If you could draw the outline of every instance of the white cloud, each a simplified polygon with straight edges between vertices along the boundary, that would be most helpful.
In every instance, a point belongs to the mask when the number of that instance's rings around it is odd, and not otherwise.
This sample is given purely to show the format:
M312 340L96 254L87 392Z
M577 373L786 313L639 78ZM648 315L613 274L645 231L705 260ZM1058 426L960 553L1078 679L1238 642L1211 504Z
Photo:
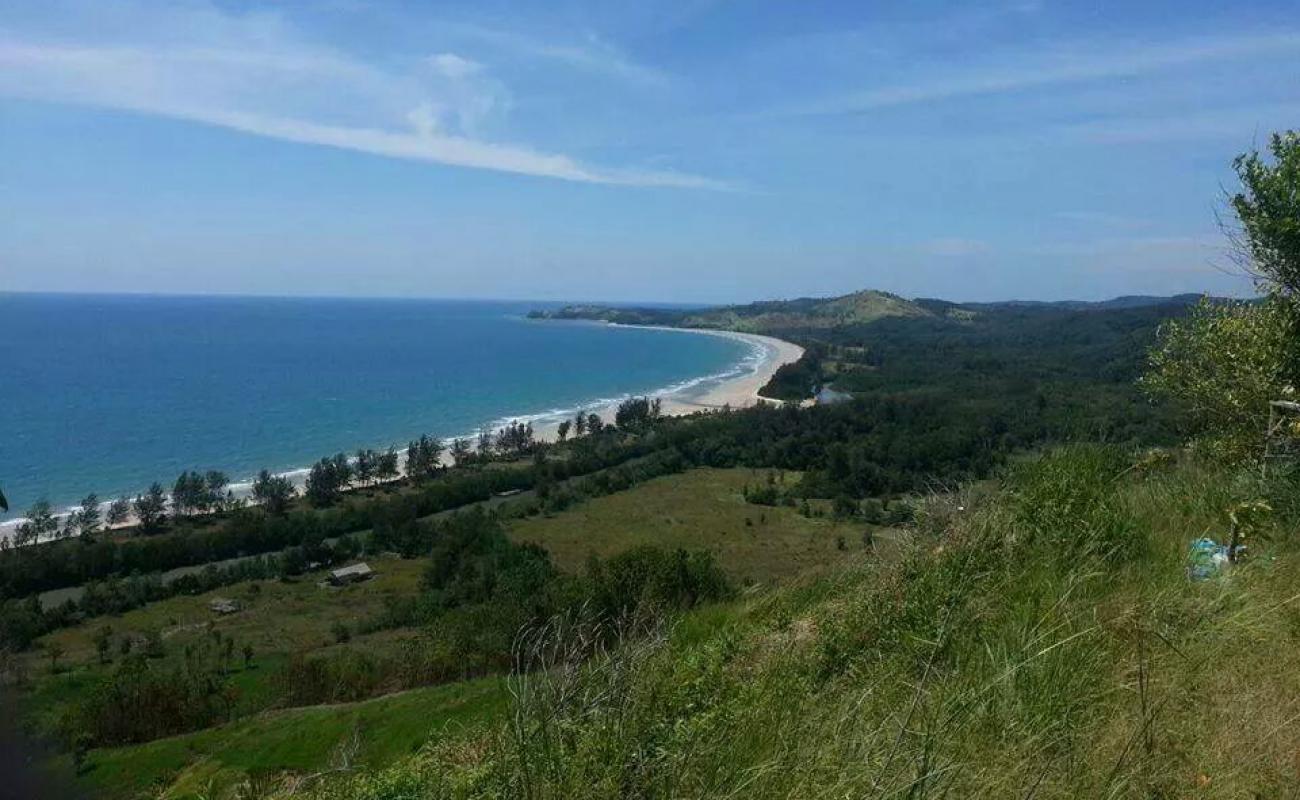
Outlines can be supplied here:
M965 64L959 72L931 76L913 83L899 83L838 95L778 110L777 115L806 116L849 114L902 106L930 104L967 97L1012 93L1064 84L1129 77L1194 63L1269 55L1293 55L1300 52L1300 32L1275 33L1204 38L1174 43L1131 44L1121 49L1089 43L1056 43L1049 49L1013 53L992 64Z
M477 62L452 53L448 52L434 55L429 57L428 62L435 71L446 77L454 79L466 78L479 73L483 70L483 66Z
M595 167L565 155L480 138L476 131L488 121L498 121L510 104L509 91L474 62L449 52L426 59L424 71L414 58L408 71L383 69L334 50L305 42L278 16L233 17L206 6L186 6L185 14L172 9L161 18L139 6L134 27L118 5L107 36L91 22L76 26L61 18L57 36L0 31L0 95L129 111L202 123L281 140L352 150L381 156L592 183L712 189L729 188L721 182L679 172Z

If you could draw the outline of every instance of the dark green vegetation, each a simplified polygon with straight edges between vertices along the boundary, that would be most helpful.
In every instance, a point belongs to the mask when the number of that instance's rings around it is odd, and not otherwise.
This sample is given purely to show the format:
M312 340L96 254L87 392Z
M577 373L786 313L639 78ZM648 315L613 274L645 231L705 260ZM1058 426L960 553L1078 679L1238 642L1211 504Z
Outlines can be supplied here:
M241 506L209 515L158 520L153 527L58 539L42 545L0 549L0 647L22 648L40 633L76 620L79 615L121 611L160 597L254 577L298 574L309 561L328 563L356 555L359 546L346 536L379 527L387 531L409 521L489 499L499 493L535 488L547 495L550 487L577 475L599 475L601 471L657 452L652 443L620 440L611 435L597 441L572 442L564 459L542 464L520 463L495 464L479 453L470 467L410 482L346 493L337 485L327 508L299 502L296 507L274 503L261 508ZM245 562L206 569L191 578L163 585L151 575L162 571L266 554L271 557L260 564ZM92 603L73 602L42 610L34 593L84 584ZM383 540L377 544L402 549L401 541ZM335 470L337 457L322 460Z
M1300 132L1288 131L1271 135L1267 154L1249 152L1238 157L1233 163L1242 187L1229 200L1240 227L1231 234L1238 254L1238 263L1257 277L1265 289L1296 301L1300 295L1300 191Z

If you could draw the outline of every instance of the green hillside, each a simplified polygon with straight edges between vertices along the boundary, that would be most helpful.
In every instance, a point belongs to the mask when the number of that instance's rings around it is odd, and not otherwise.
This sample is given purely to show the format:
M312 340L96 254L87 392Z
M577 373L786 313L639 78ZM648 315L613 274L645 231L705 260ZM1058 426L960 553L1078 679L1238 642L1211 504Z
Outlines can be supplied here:
M736 604L700 610L650 636L596 656L575 673L554 667L533 677L515 700L511 721L484 726L382 770L328 781L309 795L316 798L569 797L1039 797L1284 797L1300 781L1300 623L1295 586L1300 580L1300 484L1181 456L1150 458L1115 448L1078 445L1022 464L990 496L937 496L924 508L916 529L921 545L911 557L894 564L863 554L840 572ZM1256 550L1230 573L1198 582L1188 579L1186 555L1189 540L1225 534L1234 503L1266 499L1276 511L1253 532Z

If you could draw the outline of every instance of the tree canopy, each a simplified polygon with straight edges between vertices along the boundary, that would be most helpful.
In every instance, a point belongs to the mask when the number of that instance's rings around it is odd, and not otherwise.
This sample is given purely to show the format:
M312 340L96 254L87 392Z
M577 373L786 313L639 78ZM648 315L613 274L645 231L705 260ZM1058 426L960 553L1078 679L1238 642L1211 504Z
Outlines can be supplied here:
M1245 260L1245 267L1260 279L1266 290L1279 292L1293 299L1300 299L1300 132L1289 131L1272 135L1268 149L1272 161L1253 150L1240 156L1233 163L1242 188L1231 196L1230 203L1241 227L1234 239Z

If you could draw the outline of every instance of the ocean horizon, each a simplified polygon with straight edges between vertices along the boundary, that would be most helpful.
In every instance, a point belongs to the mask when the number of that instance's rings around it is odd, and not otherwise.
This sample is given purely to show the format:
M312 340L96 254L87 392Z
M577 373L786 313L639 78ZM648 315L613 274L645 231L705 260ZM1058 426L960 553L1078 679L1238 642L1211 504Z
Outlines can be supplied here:
M222 470L235 484L247 481L261 469L290 474L331 453L398 447L425 432L448 440L516 420L544 424L640 394L689 397L754 370L765 354L751 342L728 336L682 335L681 331L527 319L527 311L558 307L561 302L220 296L0 294L0 406L5 412L0 444L0 483L11 506L0 522L12 521L39 499L65 510L93 491L102 501L141 492L156 480L168 488L182 470Z

